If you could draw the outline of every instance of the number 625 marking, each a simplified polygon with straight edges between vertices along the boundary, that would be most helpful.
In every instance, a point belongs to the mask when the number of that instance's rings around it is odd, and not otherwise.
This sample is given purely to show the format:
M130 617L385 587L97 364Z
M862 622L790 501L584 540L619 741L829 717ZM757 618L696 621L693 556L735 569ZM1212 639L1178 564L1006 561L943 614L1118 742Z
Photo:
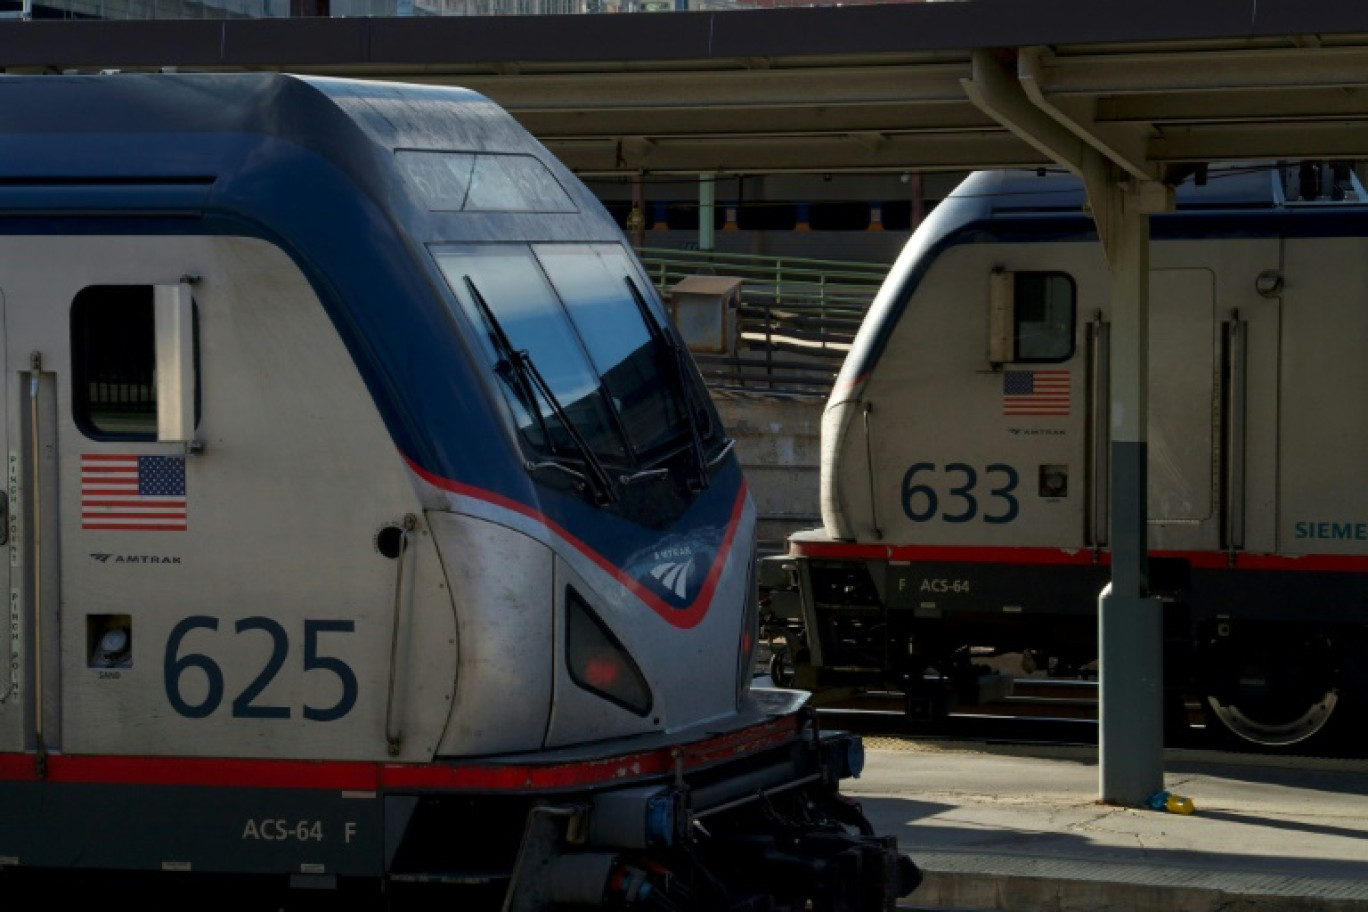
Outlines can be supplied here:
M218 631L219 619L209 616L190 616L179 622L168 637L164 658L164 684L167 697L173 709L182 716L194 719L205 718L217 710L224 696L224 676L220 665L208 655L195 652L180 653L182 642L191 631L202 629ZM305 719L323 722L339 719L351 711L357 701L358 685L355 673L343 660L320 652L319 636L330 633L353 633L354 622L347 620L304 620L303 670L324 672L335 676L341 684L340 698L331 706L321 708L305 705L301 712ZM237 635L259 630L271 639L271 652L258 674L231 702L232 716L238 718L291 718L290 706L258 704L258 698L284 666L289 649L289 639L285 628L272 618L256 616L239 619L233 627ZM189 703L182 691L183 678L193 669L199 670L207 684L205 696L197 703Z

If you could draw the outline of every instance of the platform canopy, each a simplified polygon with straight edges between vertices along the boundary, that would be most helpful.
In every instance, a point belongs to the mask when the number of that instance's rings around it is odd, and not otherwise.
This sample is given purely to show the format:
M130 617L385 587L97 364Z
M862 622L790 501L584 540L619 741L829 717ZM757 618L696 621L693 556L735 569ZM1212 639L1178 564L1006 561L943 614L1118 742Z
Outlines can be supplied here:
M462 85L483 92L507 108L560 158L584 176L617 173L740 173L944 170L1055 164L1058 153L1083 145L1097 149L1130 173L1152 177L1168 166L1217 160L1368 157L1368 5L1332 0L1159 0L1127 4L1077 0L966 0L761 10L545 16L74 21L0 21L0 67L9 72L121 69L243 70L262 69ZM968 86L997 85L991 109Z

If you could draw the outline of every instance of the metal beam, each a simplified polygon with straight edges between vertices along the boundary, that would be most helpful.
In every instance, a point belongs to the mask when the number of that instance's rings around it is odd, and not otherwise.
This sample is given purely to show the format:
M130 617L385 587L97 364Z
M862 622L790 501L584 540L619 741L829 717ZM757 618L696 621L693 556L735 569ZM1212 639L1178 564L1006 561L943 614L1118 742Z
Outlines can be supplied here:
M1235 122L1270 124L1297 124L1301 122L1327 119L1362 120L1368 109L1368 88L1284 88L1273 91L1266 88L1255 88L1185 93L1118 95L1079 98L1055 96L1054 103L1068 110L1072 104L1088 104L1100 122L1149 126L1159 121L1166 125L1194 124L1198 125Z
M1360 44L1354 46L1309 48L1294 47L1247 50L1236 48L1210 49L1199 44L1191 49L1159 49L1142 53L1126 49L1092 52L1055 51L1041 57L1039 71L1053 93L1060 95L1125 96L1214 91L1368 87L1368 48Z
M1157 167L1146 160L1145 141L1152 128L1133 126L1121 127L1100 125L1090 113L1067 113L1053 102L1047 84L1046 70L1041 61L1049 54L1046 49L1038 47L1020 48L1017 61L1019 82L1028 98L1038 108L1129 174L1141 180L1155 180L1159 175Z
M1269 124L1223 124L1165 127L1149 144L1150 156L1157 161L1184 162L1205 162L1226 160L1265 159L1368 158L1368 121L1350 120Z
M539 74L504 76L475 74L421 75L404 81L461 85L495 98L509 110L606 109L631 110L679 107L702 110L743 105L748 108L895 105L909 106L962 105L964 98L960 83L970 70L968 54L958 61L917 64L889 64L800 66L792 64L761 70L732 67L725 70L696 71L686 66L662 71Z
M571 169L583 175L619 174L640 171L656 174L741 173L777 173L923 171L963 171L978 167L1015 168L1053 165L1053 160L1002 131L972 133L888 134L877 148L846 135L701 137L691 136L654 137L648 142L638 138L540 137L545 146Z
M1063 165L1075 173L1082 174L1091 164L1086 160L1094 153L1079 137L1041 111L1026 95L1004 55L989 49L975 49L972 58L972 75L961 82L964 91L974 105L991 116L1020 140L1050 159Z
M837 135L864 132L887 134L909 133L962 134L1001 133L999 126L977 110L964 105L957 109L926 109L904 106L899 109L884 107L831 107L800 110L763 108L702 109L642 109L631 111L586 109L558 111L511 109L513 116L538 138L598 138L631 135L670 136L691 135L701 138L712 136L751 137L762 143L772 135ZM490 97L502 105L502 100L491 93Z

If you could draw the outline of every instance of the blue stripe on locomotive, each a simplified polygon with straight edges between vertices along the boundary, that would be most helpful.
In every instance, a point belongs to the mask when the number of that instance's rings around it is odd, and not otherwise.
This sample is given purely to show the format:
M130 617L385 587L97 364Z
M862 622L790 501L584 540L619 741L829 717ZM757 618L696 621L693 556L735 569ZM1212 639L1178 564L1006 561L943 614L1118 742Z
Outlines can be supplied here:
M292 256L313 285L361 373L398 448L420 470L521 504L564 528L616 567L627 565L642 545L639 527L570 496L532 484L517 445L502 429L507 420L464 322L424 247L433 242L558 241L623 243L622 234L597 199L516 123L488 100L466 90L255 74L101 76L0 77L0 234L188 234L256 236L272 241ZM575 213L482 213L477 217L430 212L415 202L393 165L393 148L532 152L551 168L580 209ZM726 535L743 479L733 456L666 535L689 536L713 558ZM660 594L667 603L686 608L671 594Z

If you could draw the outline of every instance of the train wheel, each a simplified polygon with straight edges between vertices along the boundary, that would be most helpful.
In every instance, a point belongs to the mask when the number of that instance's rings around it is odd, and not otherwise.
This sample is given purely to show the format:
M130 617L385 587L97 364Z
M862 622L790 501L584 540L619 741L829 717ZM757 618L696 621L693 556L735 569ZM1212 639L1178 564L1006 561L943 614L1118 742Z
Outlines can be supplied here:
M1269 749L1284 749L1327 740L1342 709L1333 650L1328 640L1316 634L1302 638L1269 636L1222 644L1221 655L1213 664L1202 706L1209 726L1221 740L1239 746Z
M768 668L771 681L777 687L784 688L793 687L795 672L794 664L787 645L776 646L770 656Z

